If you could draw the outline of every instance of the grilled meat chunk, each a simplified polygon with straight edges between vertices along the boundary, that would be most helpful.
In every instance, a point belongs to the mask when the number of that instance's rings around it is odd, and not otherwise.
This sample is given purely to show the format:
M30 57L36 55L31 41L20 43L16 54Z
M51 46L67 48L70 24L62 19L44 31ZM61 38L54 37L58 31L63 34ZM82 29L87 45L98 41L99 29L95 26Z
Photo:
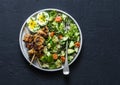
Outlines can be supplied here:
M48 30L47 26L41 29L35 34L25 34L23 41L25 42L26 46L28 49L28 53L30 56L30 60L31 58L31 56L32 58L34 54L35 56L35 58L40 57L43 55L43 51L44 47L45 38L47 38L49 30Z
M24 37L23 41L25 42L29 42L29 43L33 41L33 35L29 34L26 34Z

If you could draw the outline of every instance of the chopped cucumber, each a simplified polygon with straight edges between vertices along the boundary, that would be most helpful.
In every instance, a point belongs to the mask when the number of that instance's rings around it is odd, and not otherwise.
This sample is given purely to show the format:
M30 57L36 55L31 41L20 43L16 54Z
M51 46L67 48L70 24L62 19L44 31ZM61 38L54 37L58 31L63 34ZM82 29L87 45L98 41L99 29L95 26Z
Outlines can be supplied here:
M58 59L55 63L55 64L57 68L61 67L62 63L61 60Z
M68 37L63 37L62 40L64 41L68 40Z
M51 44L49 43L48 42L47 48L50 49L51 48Z
M76 51L72 49L68 49L68 54L71 54L75 52Z
M75 52L78 52L78 48L75 48Z
M58 49L62 47L58 44L57 47Z
M53 49L53 53L54 51L56 53L58 50L58 48L54 47Z
M71 56L68 56L68 61L74 60L72 59L75 57Z
M45 46L43 51L46 55L47 51L48 51L46 46Z
M61 56L65 56L65 52L63 51L61 51Z
M69 48L72 48L74 46L74 42L72 40L69 45Z
M57 43L59 41L57 36L54 36L52 40L53 40L54 43Z
M80 37L78 35L77 40L78 41L80 41Z
M67 17L65 14L62 14L62 18L64 21Z
M48 53L46 54L47 56L51 56L50 52L46 52Z
M77 32L76 31L75 36L78 36L80 34Z
M42 66L44 68L49 68L49 64L44 63Z
M60 45L64 45L65 43L65 41L61 40L60 41Z

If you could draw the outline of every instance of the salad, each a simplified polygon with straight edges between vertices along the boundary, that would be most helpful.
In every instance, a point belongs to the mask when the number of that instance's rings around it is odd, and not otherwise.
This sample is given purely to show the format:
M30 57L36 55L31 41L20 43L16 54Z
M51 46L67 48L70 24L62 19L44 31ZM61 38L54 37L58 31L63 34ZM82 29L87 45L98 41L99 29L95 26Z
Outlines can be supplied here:
M69 16L61 12L54 10L45 10L47 11L42 11L28 18L26 22L25 26L29 29L30 33L26 33L23 40L25 43L27 50L28 48L28 53L30 57L29 58L32 63L37 62L40 66L41 67L45 69L55 69L59 68L64 64L65 60L66 51L65 46L66 46L66 42L67 40L69 44L68 49L68 61L69 63L72 62L72 61L76 55L80 47L80 35L81 35L76 24L75 23ZM69 27L68 31L65 31L66 25L66 23L69 23Z

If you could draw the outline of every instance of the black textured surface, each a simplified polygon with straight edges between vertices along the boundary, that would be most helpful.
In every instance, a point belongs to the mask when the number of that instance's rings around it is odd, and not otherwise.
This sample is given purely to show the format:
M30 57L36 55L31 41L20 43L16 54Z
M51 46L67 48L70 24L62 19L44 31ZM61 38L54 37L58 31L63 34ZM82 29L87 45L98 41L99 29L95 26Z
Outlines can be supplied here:
M118 0L0 0L0 85L54 85L120 85L120 37L120 6L120 1ZM81 29L83 33L84 42L81 54L78 58L70 67L71 74L67 77L63 76L62 71L49 73L51 72L46 72L40 71L29 65L25 59L24 58L20 50L18 41L20 29L25 19L34 12L41 9L46 8L50 8L48 7L57 8L63 10L67 12L73 16L78 22L81 27Z

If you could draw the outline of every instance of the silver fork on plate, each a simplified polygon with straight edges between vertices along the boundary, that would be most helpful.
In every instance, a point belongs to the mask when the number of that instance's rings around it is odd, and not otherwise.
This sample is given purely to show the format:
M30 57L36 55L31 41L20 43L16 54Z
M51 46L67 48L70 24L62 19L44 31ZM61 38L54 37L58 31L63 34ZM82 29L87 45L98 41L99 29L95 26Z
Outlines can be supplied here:
M69 75L70 72L68 62L68 39L66 42L66 50L65 61L63 69L63 74L65 75ZM70 27L68 22L67 24L66 22L66 28L65 26L66 33L68 31Z

